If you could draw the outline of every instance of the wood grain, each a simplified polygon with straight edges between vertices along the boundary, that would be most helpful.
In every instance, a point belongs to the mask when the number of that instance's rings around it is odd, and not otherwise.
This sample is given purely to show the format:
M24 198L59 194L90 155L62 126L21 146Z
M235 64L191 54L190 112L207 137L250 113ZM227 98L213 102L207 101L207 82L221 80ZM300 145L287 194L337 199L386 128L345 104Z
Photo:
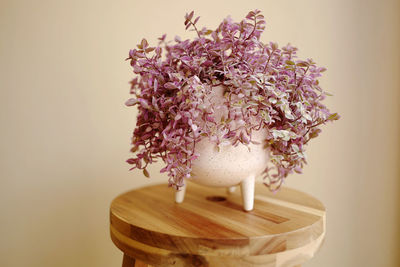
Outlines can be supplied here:
M228 194L225 189L205 187L190 183L187 188L185 202L178 204L174 202L174 191L163 184L137 189L123 194L114 199L110 207L111 237L116 246L129 256L154 266L294 266L304 263L317 251L324 237L325 231L325 209L320 201L302 192L284 187L280 192L273 194L263 185L256 186L254 211L246 212L242 210L240 192Z

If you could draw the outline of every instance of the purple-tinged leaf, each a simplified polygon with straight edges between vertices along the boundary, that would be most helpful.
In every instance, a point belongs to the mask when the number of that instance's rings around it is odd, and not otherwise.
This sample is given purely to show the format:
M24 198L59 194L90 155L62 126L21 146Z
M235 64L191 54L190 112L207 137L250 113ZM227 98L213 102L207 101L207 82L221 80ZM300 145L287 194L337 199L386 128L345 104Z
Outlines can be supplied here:
M164 88L169 89L177 89L177 87L174 83L170 82L168 82L164 84Z
M144 49L148 47L148 43L146 39L144 38L143 38L140 45L141 45L142 49Z
M155 47L148 47L150 48L146 48L145 51L147 53L149 53L155 50Z
M138 103L139 102L138 100L134 98L131 98L129 99L125 102L126 107L127 106L132 106Z
M131 164L136 164L137 160L133 158L129 158L131 159L126 160L127 163L133 165Z
M189 15L188 15L186 19L189 20L191 20L193 18L194 12L195 11L191 11Z

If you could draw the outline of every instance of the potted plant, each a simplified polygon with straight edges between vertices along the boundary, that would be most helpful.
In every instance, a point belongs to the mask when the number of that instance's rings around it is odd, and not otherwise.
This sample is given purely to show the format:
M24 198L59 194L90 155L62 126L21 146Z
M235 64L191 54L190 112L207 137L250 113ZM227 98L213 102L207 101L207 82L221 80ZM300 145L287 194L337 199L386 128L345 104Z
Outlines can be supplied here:
M182 40L176 36L174 42L167 42L164 34L156 47L151 47L144 38L136 49L130 50L128 59L136 76L131 82L130 93L135 96L126 102L127 106L137 106L139 111L133 135L131 152L136 155L126 161L136 169L141 169L148 178L147 166L160 158L166 165L160 172L168 172L169 185L178 190L176 201L182 202L186 180L213 186L229 187L241 184L245 211L253 208L254 177L263 174L264 182L271 190L278 190L287 176L294 172L300 173L306 161L305 149L310 140L318 136L322 125L339 118L338 113L331 113L322 101L329 94L320 87L318 79L325 68L317 66L312 59L300 60L296 55L297 48L289 44L281 48L275 43L262 44L260 37L265 27L265 19L258 9L250 12L240 23L235 23L229 16L214 30L198 27L199 16L195 18L193 11L185 16L185 29L192 29L198 36L192 40Z

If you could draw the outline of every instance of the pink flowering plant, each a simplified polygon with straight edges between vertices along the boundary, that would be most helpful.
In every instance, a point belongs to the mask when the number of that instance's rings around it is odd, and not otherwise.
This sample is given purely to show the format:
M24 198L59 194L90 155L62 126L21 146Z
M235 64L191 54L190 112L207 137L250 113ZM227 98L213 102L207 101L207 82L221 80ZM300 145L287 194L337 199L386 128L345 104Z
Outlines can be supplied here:
M199 17L194 18L194 12L185 15L185 29L191 29L198 35L192 40L182 40L177 36L173 42L166 42L166 34L159 38L158 46L150 46L144 38L136 49L130 50L128 59L136 76L131 82L130 93L134 96L126 102L126 106L138 106L137 122L133 134L131 151L135 155L126 161L135 168L142 170L145 176L150 177L146 167L160 158L166 165L160 172L168 172L170 185L179 188L191 174L192 163L199 155L195 151L196 143L207 137L219 148L222 143L230 142L234 146L239 144L248 145L252 142L252 132L262 128L267 129L268 134L264 144L271 160L266 165L263 182L273 190L278 189L288 174L295 172L300 173L306 161L305 149L309 141L320 134L322 125L339 118L338 113L331 113L322 101L329 94L320 87L318 79L326 69L318 66L312 59L301 60L296 55L297 48L289 44L281 48L274 42L265 44L260 41L260 37L265 27L265 19L258 9L248 13L245 19L236 24L229 16L214 30L197 27ZM206 100L216 86L224 86L224 104L228 110L228 117L216 118L215 111L218 107Z

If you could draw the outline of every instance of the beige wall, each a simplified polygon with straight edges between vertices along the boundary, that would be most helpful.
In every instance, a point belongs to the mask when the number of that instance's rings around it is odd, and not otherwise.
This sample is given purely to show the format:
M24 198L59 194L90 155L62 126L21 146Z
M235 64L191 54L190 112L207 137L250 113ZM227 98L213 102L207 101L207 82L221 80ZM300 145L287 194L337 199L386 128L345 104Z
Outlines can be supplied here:
M128 62L123 62L128 52L143 36L153 41L164 32L170 35L194 36L184 32L183 14L193 9L202 16L200 23L214 28L228 14L239 21L250 9L261 8L267 19L267 31L261 38L265 41L274 40L282 44L290 42L300 48L300 56L312 58L329 69L321 84L334 95L326 103L343 116L341 120L326 127L320 138L311 143L308 151L309 163L303 175L291 176L286 184L308 192L320 198L328 207L328 233L324 245L316 257L304 266L344 267L367 266L399 266L399 169L399 133L400 113L398 105L400 79L399 1L375 1L203 1L135 1L4 1L0 3L0 194L0 266L120 266L121 254L111 243L108 232L108 206L113 197L127 189L166 180L156 172L159 166L152 168L153 179L147 180L138 173L128 171L124 161L128 156L129 143L135 115L122 104L128 97L128 82L132 77Z

